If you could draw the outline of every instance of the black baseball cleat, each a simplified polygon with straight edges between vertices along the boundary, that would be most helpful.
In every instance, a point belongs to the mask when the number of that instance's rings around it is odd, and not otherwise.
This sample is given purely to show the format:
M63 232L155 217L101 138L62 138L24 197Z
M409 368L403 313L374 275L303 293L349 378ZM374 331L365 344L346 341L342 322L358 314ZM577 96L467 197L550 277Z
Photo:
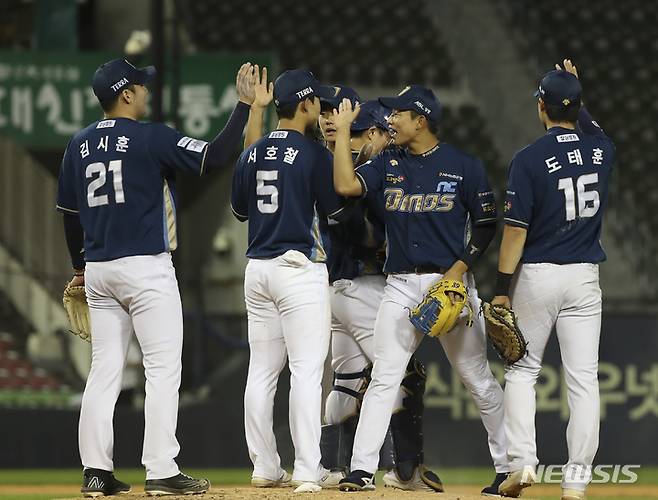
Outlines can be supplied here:
M196 479L183 473L177 475L169 478L161 479L156 479L146 480L144 489L147 494L152 496L167 495L184 495L201 494L206 493L210 486L209 480L204 478L200 479Z
M341 491L364 491L375 490L375 480L374 475L363 470L353 470L345 478L341 479L338 486Z
M86 497L110 496L130 493L131 487L129 484L122 482L115 478L112 472L93 468L86 468L83 472L83 480L80 492Z
M498 496L498 497L502 496L499 491L499 487L501 483L507 479L509 473L496 473L495 477L491 485L486 487L481 491L481 495L486 496Z

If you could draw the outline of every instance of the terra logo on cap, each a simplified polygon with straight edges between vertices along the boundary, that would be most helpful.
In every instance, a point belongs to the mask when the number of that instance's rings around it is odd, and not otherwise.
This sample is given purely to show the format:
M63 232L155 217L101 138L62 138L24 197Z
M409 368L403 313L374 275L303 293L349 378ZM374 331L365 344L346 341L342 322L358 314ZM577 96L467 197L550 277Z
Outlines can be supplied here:
M139 69L134 66L125 59L116 59L100 65L94 75L92 81L92 86L94 93L101 102L111 101L120 93L122 89L128 85L135 84L143 85L148 83L152 80L156 73L155 66L150 66Z
M279 108L294 105L303 100L310 97L316 96L320 98L332 96L334 92L332 87L322 86L311 72L303 69L294 69L283 72L274 82L274 98L275 106Z

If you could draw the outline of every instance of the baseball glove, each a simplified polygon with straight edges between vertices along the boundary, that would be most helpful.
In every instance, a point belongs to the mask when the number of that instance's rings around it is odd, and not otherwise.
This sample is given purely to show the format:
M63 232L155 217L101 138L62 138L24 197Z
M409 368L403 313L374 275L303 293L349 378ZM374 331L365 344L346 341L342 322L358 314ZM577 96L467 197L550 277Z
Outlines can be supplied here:
M63 298L63 304L71 327L70 332L80 337L84 340L91 342L91 331L89 313L89 308L86 299L85 290L85 286L73 286L69 283L64 291Z
M522 333L518 327L516 317L513 310L502 305L493 305L484 301L482 304L482 311L484 315L487 335L501 359L508 365L512 365L524 357L527 351L527 343Z
M422 334L432 337L437 337L448 332L454 327L461 315L462 311L466 308L468 317L467 323L472 325L472 310L468 300L468 294L465 286L461 281L451 280L441 280L430 288L424 297L422 302L410 311L409 316L410 321ZM447 292L453 292L458 298L454 304Z

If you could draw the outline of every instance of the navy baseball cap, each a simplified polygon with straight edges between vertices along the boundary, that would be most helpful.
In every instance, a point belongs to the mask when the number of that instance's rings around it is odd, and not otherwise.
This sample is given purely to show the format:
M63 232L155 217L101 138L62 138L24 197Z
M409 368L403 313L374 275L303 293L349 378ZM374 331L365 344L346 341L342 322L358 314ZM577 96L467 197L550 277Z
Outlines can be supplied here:
M404 89L395 97L380 97L379 102L387 108L403 111L412 110L423 115L429 120L434 122L438 122L441 116L442 109L439 100L431 89L418 85L410 85Z
M329 97L321 98L321 104L323 105L323 109L329 107L332 109L337 109L344 98L346 98L350 100L353 106L357 103L361 101L361 99L357 92L351 87L340 85L335 85L330 87L332 90L332 95Z
M552 70L545 74L540 82L538 90L534 94L535 97L539 97L546 103L554 105L559 105L568 106L575 103L580 104L582 95L582 87L577 77L569 72L562 70Z
M149 66L139 69L134 66L125 59L116 59L100 65L94 75L92 81L93 92L101 102L106 102L111 100L117 96L125 86L133 84L145 85L151 81L156 74L156 70L154 66Z
M285 71L277 77L274 83L274 98L275 106L280 108L295 104L307 98L311 98L314 96L321 98L331 97L334 93L333 87L322 86L315 76L310 71L301 69L294 69Z
M387 113L387 109L380 104L378 100L370 100L361 105L360 113L353 122L351 126L351 131L360 131L369 129L371 127L375 126L385 131L388 131Z

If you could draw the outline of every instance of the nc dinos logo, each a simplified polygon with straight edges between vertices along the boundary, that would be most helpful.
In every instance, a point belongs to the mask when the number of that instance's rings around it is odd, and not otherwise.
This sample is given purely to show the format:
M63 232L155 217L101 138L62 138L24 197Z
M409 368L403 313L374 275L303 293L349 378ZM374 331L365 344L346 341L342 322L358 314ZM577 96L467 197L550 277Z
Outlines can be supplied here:
M449 212L454 206L454 199L457 194L446 194L434 193L424 194L420 193L416 194L405 194L404 190L400 188L387 188L384 193L385 197L385 207L387 211L408 212L412 212L416 213L423 212Z

